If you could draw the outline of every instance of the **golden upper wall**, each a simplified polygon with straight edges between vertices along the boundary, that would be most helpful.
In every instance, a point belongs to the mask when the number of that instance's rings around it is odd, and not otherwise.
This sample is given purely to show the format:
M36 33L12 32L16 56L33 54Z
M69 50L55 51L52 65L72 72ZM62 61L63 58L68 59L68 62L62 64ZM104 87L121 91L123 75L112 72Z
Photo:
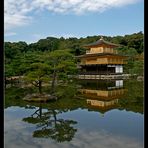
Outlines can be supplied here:
M118 54L117 50L113 49L114 48L104 47L91 47L90 49L86 51L86 54L90 54L99 53L107 53Z

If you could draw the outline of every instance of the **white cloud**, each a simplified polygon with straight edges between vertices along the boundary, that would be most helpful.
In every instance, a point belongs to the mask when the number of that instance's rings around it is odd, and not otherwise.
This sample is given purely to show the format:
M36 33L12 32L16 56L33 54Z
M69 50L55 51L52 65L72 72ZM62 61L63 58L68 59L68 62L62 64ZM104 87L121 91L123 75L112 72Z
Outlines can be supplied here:
M136 139L128 137L126 137L122 135L115 135L107 131L102 129L103 130L97 131L87 131L82 130L78 133L77 138L76 136L72 142L72 146L73 145L76 147L85 147L98 148L98 145L101 148L125 148L123 147L130 148L141 148L143 147L143 143L138 142Z
M35 0L33 3L36 7L45 8L51 11L55 12L59 12L59 13L63 12L65 13L72 12L78 14L82 14L86 12L101 12L113 7L119 7L124 6L129 4L133 4L141 0Z
M59 143L49 138L50 139L42 138L34 138L32 137L33 131L33 126L35 127L35 125L33 125L25 123L18 121L20 120L12 121L13 120L9 121L7 120L5 129L5 141L4 143L5 147L13 148L26 147L32 148L41 147L45 147L45 148L50 146L52 148L60 148L58 147L65 148L70 148L68 147L75 148L79 148L83 147L88 148L113 148L117 147L115 148L143 148L143 142L131 137L126 137L122 135L116 135L112 134L107 131L103 130L95 131L86 131L82 129L81 130L79 129L78 131L72 140L73 141L67 142Z
M23 110L18 110L15 106L15 110L14 108L8 108L5 113L4 128L4 144L6 148L21 148L19 147L25 148L23 147L30 148L36 148L40 147L49 148L47 147L56 148L84 148L114 148L143 148L143 141L140 139L136 139L140 136L136 137L125 135L121 133L119 134L112 133L100 127L100 128L95 129L91 128L92 129L87 129L87 127L79 125L80 127L81 128L77 128L77 131L72 140L72 141L68 142L58 143L55 141L49 138L33 138L32 135L34 130L37 130L36 125L27 123L27 122L22 121L22 118L29 117L27 116L31 114L35 111L33 110ZM19 116L19 113L21 113L21 116Z
M4 3L4 30L7 31L8 31L14 28L15 27L21 26L25 25L29 23L31 19L31 16L27 16L27 13L31 11L32 9L33 11L33 8L29 3L24 0L14 1L16 0L5 0Z
M17 27L29 24L32 19L33 19L29 12L31 12L43 10L47 10L51 12L58 13L68 13L83 14L87 12L99 12L99 13L107 10L111 8L120 7L131 4L133 4L142 0L26 0L18 0L20 1L12 0L5 0L4 3L4 17L5 31L7 31L12 29L15 27Z

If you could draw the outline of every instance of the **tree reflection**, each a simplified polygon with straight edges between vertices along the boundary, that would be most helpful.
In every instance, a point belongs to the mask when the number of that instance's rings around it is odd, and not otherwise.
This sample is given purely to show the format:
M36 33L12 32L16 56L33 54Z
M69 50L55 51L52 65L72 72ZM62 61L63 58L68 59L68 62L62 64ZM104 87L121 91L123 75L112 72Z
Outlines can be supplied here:
M51 138L57 141L58 142L71 141L75 134L77 130L77 129L73 127L78 122L71 120L58 119L57 116L60 113L62 113L62 111L52 109L48 109L45 113L42 108L42 105L40 105L39 109L36 110L30 117L24 118L23 117L23 121L34 124L36 124L37 131L36 129L33 133L33 137L40 138Z

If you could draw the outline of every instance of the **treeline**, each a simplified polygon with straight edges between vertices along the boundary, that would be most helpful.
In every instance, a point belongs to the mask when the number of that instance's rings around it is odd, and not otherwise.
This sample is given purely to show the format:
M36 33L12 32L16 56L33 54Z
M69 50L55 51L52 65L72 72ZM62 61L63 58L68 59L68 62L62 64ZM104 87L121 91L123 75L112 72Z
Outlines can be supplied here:
M29 64L29 60L34 59L34 61L36 57L34 56L36 53L39 54L47 52L52 52L58 50L68 51L68 52L74 56L81 55L79 54L84 54L86 50L83 46L83 45L91 43L96 41L100 39L102 37L100 36L89 36L85 38L70 38L66 39L62 37L61 38L49 37L45 38L47 39L41 39L37 42L36 43L26 44L28 43L22 41L16 42L5 42L5 76L9 77L11 76L22 75L25 71L25 67L26 65L23 66L24 57L29 56L27 63ZM144 35L142 32L138 32L130 35L120 36L116 36L112 37L108 36L103 36L104 40L114 43L122 45L122 47L118 49L120 54L127 55L129 56L128 63L125 68L125 72L129 73L133 73L143 74L143 67L144 39ZM21 66L22 68L19 67Z

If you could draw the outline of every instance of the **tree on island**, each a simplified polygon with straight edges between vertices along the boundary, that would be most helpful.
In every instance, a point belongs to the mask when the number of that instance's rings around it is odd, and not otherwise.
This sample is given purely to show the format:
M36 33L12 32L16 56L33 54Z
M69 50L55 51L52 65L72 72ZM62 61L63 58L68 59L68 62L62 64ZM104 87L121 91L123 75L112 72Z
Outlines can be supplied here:
M65 50L54 50L56 51L49 52L45 51L45 52L34 53L30 53L24 57L24 62L21 66L22 68L20 69L25 69L24 80L32 84L36 87L38 88L40 95L42 92L42 86L43 82L49 83L50 80L51 82L51 94L54 94L55 92L55 86L57 81L55 80L60 79L67 80L69 75L74 75L76 72L76 63L74 57L69 51Z
M43 63L34 63L29 66L30 68L30 69L25 75L25 80L29 82L35 86L36 87L38 87L39 92L41 95L42 91L42 83L45 82L49 81L48 70L49 70L49 66L47 64Z
M46 57L46 61L50 67L50 72L52 81L51 86L51 93L54 93L55 91L56 78L57 79L68 79L68 76L71 75L77 74L76 73L76 62L73 55L67 50L54 50L56 51L49 52L45 55Z

